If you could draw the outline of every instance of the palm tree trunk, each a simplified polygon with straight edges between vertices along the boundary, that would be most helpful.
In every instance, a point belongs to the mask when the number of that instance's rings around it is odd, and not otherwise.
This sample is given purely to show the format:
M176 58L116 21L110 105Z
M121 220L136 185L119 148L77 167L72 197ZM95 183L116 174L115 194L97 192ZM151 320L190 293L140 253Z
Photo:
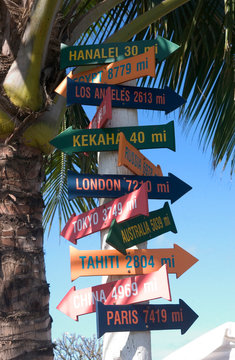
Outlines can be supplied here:
M46 360L53 359L53 346L51 342L51 318L49 314L49 291L45 276L45 271L43 247L43 236L42 221L43 201L40 191L42 179L42 155L38 150L19 144L6 145L0 141L0 356L1 360L30 360L35 359Z

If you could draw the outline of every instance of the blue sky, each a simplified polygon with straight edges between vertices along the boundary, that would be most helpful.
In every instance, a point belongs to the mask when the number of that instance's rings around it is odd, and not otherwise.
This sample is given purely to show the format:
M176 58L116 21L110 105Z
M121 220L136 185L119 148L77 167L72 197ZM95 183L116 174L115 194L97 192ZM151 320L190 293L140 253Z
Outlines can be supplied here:
M234 281L235 269L235 263L234 259L235 249L235 195L234 180L230 179L229 167L223 172L221 166L214 173L212 169L209 149L204 154L199 147L197 136L192 137L193 129L187 137L179 124L177 111L168 115L155 111L138 111L139 126L163 124L174 119L175 125L176 152L166 149L153 149L140 151L156 165L160 164L164 177L170 172L192 186L192 190L170 206L178 232L177 234L167 233L148 242L148 248L170 248L175 242L200 260L178 279L173 275L169 275L172 303L178 303L180 298L184 301L200 316L189 330L182 336L179 330L157 331L151 331L152 345L152 360L158 360L202 334L227 321L235 321L234 301L235 297L235 285ZM44 244L47 280L50 285L50 313L53 319L52 330L53 339L60 337L65 332L74 333L86 336L96 335L96 319L95 314L88 314L80 317L78 323L55 309L58 304L73 285L77 289L101 284L101 277L82 277L71 283L70 276L69 247L71 243L59 236L59 226L56 217L49 238L45 236ZM81 250L100 249L100 233L98 232L79 240L76 247ZM163 206L164 201L158 200L149 200L149 211L157 210ZM96 111L95 107L86 107L90 120ZM171 304L163 299L152 300L150 304Z

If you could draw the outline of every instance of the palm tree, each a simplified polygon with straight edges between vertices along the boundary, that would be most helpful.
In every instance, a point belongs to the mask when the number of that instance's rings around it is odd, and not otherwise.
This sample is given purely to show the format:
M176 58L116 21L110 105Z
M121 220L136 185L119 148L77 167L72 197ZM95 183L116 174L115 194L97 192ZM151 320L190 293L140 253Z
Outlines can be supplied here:
M168 84L174 88L180 89L184 97L192 96L184 112L184 119L197 120L201 110L206 116L200 118L201 134L206 144L212 144L215 166L224 159L226 164L232 158L231 170L234 164L234 106L232 94L233 69L232 48L234 1L207 1L169 0L161 1L102 0L0 0L0 43L1 47L0 64L0 185L0 261L1 265L0 280L0 319L1 359L34 359L47 360L53 358L53 345L50 338L51 320L48 309L49 291L45 276L43 248L43 225L51 224L57 208L60 220L66 220L72 212L86 210L94 205L93 199L77 199L68 204L66 192L66 171L78 167L85 172L96 172L96 156L92 154L85 158L75 154L70 157L53 149L49 141L62 130L69 126L86 127L89 122L81 106L72 107L66 110L64 98L55 95L54 89L66 75L59 68L60 42L71 45L76 41L81 44L96 41L126 41L134 39L152 38L159 34L181 45L180 49L163 64L157 65L157 71L160 75L160 85ZM44 224L42 218L44 208Z

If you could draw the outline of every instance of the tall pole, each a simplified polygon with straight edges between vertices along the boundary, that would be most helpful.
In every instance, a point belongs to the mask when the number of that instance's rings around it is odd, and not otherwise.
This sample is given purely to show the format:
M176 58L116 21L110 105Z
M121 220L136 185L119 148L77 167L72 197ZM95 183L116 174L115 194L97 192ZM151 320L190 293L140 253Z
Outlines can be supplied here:
M151 360L151 339L149 331L143 332L132 332L129 331L125 332L105 333L103 343L103 360ZM110 152L102 152L98 153L98 170L99 174L134 174L123 166L119 167L117 166L118 154L117 150ZM106 123L106 127L112 128L113 127L138 126L137 109L122 109L112 108L112 119ZM113 249L110 245L106 243L106 239L109 229L101 230L101 250ZM123 276L106 276L102 278L102 283L105 283L123 278ZM135 80L124 83L126 84L124 85L135 86L136 82ZM102 198L100 201L100 206L111 199ZM136 248L145 248L147 247L146 243L143 243Z

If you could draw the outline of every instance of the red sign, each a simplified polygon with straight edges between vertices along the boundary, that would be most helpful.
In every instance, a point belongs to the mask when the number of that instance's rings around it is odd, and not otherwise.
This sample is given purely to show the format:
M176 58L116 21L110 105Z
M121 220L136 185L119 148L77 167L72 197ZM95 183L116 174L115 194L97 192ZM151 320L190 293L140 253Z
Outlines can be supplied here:
M144 183L139 189L132 192L121 197L104 204L101 206L84 213L76 216L73 214L68 221L61 233L63 237L75 244L77 244L76 240L83 237L109 227L111 224L113 219L116 219L117 222L121 222L127 219L140 215L149 215L148 206L147 183Z
M111 88L109 87L108 86L107 91L105 97L104 97L102 102L96 112L93 118L88 127L90 129L98 128L97 129L104 127L107 121L108 120L112 118L112 114L111 97Z
M100 301L107 305L126 305L159 298L163 298L167 300L171 301L171 297L168 278L167 265L164 265L157 271L144 275L140 275L126 278L100 285L83 289L77 290L73 286L56 308L59 310L77 321L79 316L84 314L91 313L96 311L96 301Z

